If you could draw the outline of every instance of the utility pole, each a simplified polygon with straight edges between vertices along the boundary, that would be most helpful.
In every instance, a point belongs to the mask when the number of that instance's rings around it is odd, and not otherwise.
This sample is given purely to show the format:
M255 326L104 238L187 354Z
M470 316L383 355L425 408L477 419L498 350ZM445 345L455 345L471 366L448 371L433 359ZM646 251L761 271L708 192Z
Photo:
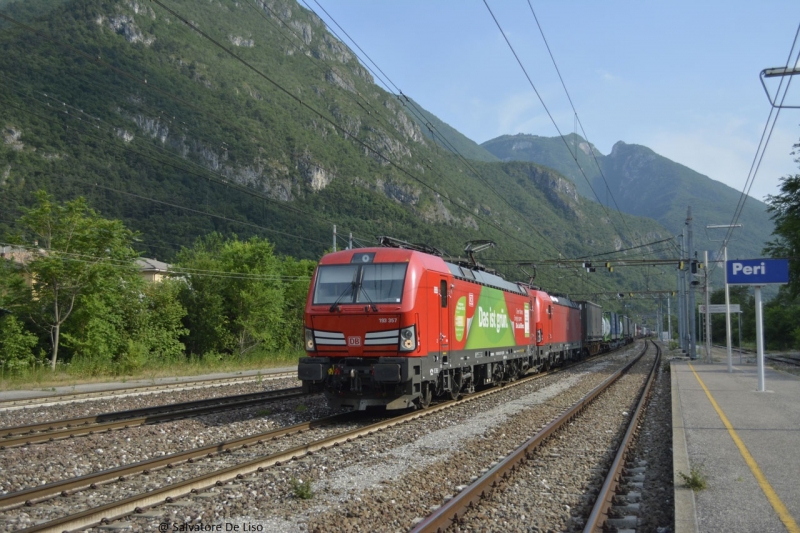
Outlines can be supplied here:
M679 263L677 274L678 309L678 337L679 345L683 353L686 353L685 338L685 331L684 327L685 323L684 318L685 307L684 302L683 279L683 273ZM684 254L683 233L678 237L680 238L679 243L681 263L683 262Z
M671 299L668 295L667 300L667 330L668 336L667 334L668 339L666 340L670 341L672 340L671 331Z
M333 228L333 252L336 252L337 250L337 240L336 236L337 236L336 226L334 223Z
M690 324L689 332L690 336L690 359L694 360L697 358L696 347L696 306L695 304L694 277L690 267L688 274L689 283L688 281L689 299L688 312L687 316ZM690 264L697 264L692 262L694 254L693 247L693 236L692 223L691 206L688 206L687 213L687 219L686 223L688 228L688 248L687 253Z
M711 324L710 320L711 316L710 309L710 289L709 266L708 251L706 250L704 254L705 272L705 294L706 316L706 350L708 362L712 364L713 360L711 353L712 346L711 339Z

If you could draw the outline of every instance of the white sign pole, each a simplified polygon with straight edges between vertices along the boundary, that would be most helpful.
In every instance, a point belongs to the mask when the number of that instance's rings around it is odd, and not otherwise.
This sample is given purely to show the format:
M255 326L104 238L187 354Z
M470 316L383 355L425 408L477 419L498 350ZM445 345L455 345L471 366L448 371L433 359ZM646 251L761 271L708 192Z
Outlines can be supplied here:
M758 392L765 392L764 360L763 319L763 315L761 293L761 286L754 286L755 292L756 322L757 352Z
M725 292L726 314L726 342L727 352L728 372L733 373L732 352L731 328L730 313L730 302L727 269L727 243L723 246L724 254L724 264L726 265L725 272Z

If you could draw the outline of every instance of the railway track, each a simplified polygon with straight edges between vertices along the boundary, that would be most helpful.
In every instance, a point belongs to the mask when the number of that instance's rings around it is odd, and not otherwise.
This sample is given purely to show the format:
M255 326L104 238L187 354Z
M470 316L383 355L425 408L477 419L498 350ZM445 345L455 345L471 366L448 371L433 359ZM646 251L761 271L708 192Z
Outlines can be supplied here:
M224 410L244 408L262 404L267 401L296 398L306 396L301 387L253 393L157 406L47 422L0 429L0 449L68 438L184 418L199 416Z
M644 348L638 357L616 372L605 381L549 423L520 446L491 466L484 474L473 481L470 485L458 487L459 492L428 516L418 522L412 531L416 533L442 532L464 520L468 513L475 514L485 500L510 482L516 471L537 458L537 450L549 439L581 413L597 398L614 384L638 362L646 354L648 345L646 342ZM480 527L480 517L469 523L468 527ZM651 376L658 364L659 356L656 356L651 372ZM606 492L600 491L601 497L605 499ZM643 391L642 398L646 397Z
M641 475L645 469L625 462L629 458L632 445L644 411L645 406L649 398L657 368L661 359L661 349L657 344L653 343L657 352L656 359L641 394L627 429L620 444L611 467L606 477L584 528L584 533L600 533L611 530L628 529L635 529L638 523L638 518L630 509L639 510L634 499L628 500L621 497L621 501L613 499L616 494L626 492L634 492L641 487ZM629 467L623 472L625 466ZM622 488L624 482L626 489Z
M242 479L271 467L294 461L342 445L346 446L359 437L368 435L486 397L552 374L532 376L515 382L509 386L480 392L456 401L444 402L428 409L404 414L398 417L367 424L358 415L354 418L349 414L304 423L159 458L33 488L3 496L0 500L0 507L7 516L12 509L23 508L27 514L46 521L24 531L61 531L82 528L142 511L151 506L172 501L191 492L201 492L211 487L219 486L232 479ZM109 499L105 497L83 497L80 504L66 503L63 499L79 494L86 488L95 491L103 484L115 480L125 480L138 473L153 476L158 469L168 471L170 477L184 477L180 482L165 484L142 493L129 495L103 505L91 507L85 502ZM48 507L79 508L79 512L51 520L52 509L47 509L40 516L36 512L36 504L50 499ZM316 434L315 430L335 428L343 424L357 427L315 439L301 438L303 434ZM197 475L188 473L181 476L177 471L178 465L196 465L205 462L206 471ZM230 456L232 464L221 467L210 462ZM289 436L298 437L283 444L276 441ZM238 458L231 457L237 450L241 451ZM62 495L57 500L51 500L55 495Z
M151 394L156 394L206 388L258 381L268 381L296 377L296 372L293 371L211 379L189 380L172 383L120 388L116 389L87 392L76 392L67 394L49 395L0 401L0 412L35 407L40 407L110 398L121 398Z

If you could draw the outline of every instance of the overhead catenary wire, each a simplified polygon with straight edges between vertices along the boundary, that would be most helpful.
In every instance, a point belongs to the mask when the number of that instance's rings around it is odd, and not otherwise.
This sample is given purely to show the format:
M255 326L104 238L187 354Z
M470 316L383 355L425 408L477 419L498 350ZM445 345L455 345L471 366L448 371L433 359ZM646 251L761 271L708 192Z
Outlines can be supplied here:
M241 272L191 268L177 265L170 265L168 272L172 274L183 274L222 278L282 281L302 281L309 280L311 276L297 276L250 274ZM61 256L78 263L96 264L100 262L107 263L112 266L129 269L135 268L135 259L130 261L104 256L96 256L64 251L52 248L44 250L45 255ZM28 246L0 241L0 246L6 246L18 248L37 253L41 253L43 249L33 246Z
M133 75L105 61L99 56L93 56L19 21L0 11L0 18L5 20L28 32L33 34L57 46L64 48L85 59L91 64L99 64L119 75L163 96L168 99L186 106L204 115L208 115L208 111L199 107L192 103L177 97L172 93L161 89L152 83L147 84L147 79ZM239 186L228 181L228 185L270 202L277 202L277 200L259 194L252 188ZM224 118L213 116L214 120L219 120L222 124L228 123ZM210 169L200 166L204 171L214 173ZM326 220L329 225L334 222ZM295 210L292 206L287 208ZM197 164L190 161L189 164ZM185 163L188 160L182 159Z
M380 67L322 5L318 0L313 1L325 14L344 34L349 40L363 55L366 61L361 60L364 65L373 75L375 79L379 80L390 93L394 92L404 107L410 106L410 112L418 118L420 122L425 123L433 138L435 144L438 138L440 143L454 154L460 162L496 196L522 218L523 223L527 225L546 243L560 255L561 250L544 235L539 230L530 220L521 213L502 195L486 180L451 142L435 128L426 117L424 112L417 107ZM342 42L345 42L330 25L324 22L328 30ZM305 0L302 0L304 5L313 13L314 11ZM367 61L378 71L372 70Z
M575 119L577 123L580 127L584 138L590 145L590 153L596 165L607 190L622 221L630 235L633 237L633 233L624 218L613 194L610 188L601 166L592 147L590 140L584 129L583 125L567 88L556 61L534 9L530 0L526 0L530 9L549 54L571 107L574 113ZM576 150L575 160L577 165L577 152Z
M474 213L467 208L452 200L448 195L438 192L429 184L395 161L388 157L365 141L351 135L347 132L345 128L329 118L307 102L287 89L272 78L235 53L172 9L168 7L160 0L151 0L156 4L185 24L204 38L208 40L227 54L267 81L289 97L299 105L307 109L342 133L347 135L355 143L382 160L435 194L440 194L444 197L456 208L494 228L508 238L517 242L528 248L533 248L530 243L507 232L498 224Z
M146 79L132 75L106 62L99 57L93 57L67 44L61 42L27 25L15 20L7 15L0 13L0 17L56 45L60 45L89 60L103 65L120 75L159 93L166 97L183 104L200 112L204 111L193 104L174 97L169 93L161 90L152 84L148 84ZM339 130L346 134L343 128L291 93L219 43L205 34L179 15L165 6L160 2L155 2L180 19L186 24L210 40L216 45L246 65L252 70L302 105L313 111L324 120ZM349 136L356 142L369 151L414 179L430 190L434 189L399 165L359 139ZM466 211L471 215L525 246L530 246L528 243L502 230L500 226L495 223L468 211L462 206L455 202L450 201L456 208ZM445 198L450 199L446 194Z
M754 182L773 132L782 107L777 105L777 108L771 106L770 111L763 130L762 135L741 194L724 239L723 243L718 252L717 256L730 239L735 226L743 210L750 191ZM786 60L786 68L800 61L800 50L798 50L794 63L791 60L800 35L800 24L799 24L794 38L793 43ZM781 99L781 106L787 96L792 77L789 77ZM780 93L784 79L781 78L776 95Z
M553 124L559 136L566 146L568 151L572 154L568 144L555 120L536 87L513 46L488 3L487 0L482 0L498 28L521 69L543 107L550 120ZM611 222L611 218L607 211L582 168L577 162L577 157L573 157L580 171L598 202L605 212ZM616 226L612 223L620 236L623 235Z

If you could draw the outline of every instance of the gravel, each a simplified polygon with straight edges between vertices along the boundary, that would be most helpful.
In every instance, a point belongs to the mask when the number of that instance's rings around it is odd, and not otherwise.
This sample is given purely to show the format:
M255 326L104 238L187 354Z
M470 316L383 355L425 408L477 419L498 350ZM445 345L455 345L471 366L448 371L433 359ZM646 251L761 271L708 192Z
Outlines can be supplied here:
M368 436L207 490L123 519L114 526L154 532L160 527L220 526L223 530L299 532L376 531L404 531L471 482L637 354L642 344L637 343L605 358L546 377ZM3 468L2 491L14 490L183 449L332 414L322 397L269 404L270 412L249 409L10 450L0 452ZM495 494L497 498L461 526L466 531L552 531L577 529L601 473L596 465L610 458L614 429L623 425L632 401L618 398L608 393L610 408L591 407L570 428L552 438L533 464ZM4 512L0 516L0 529L15 529L72 510L97 505L110 499L159 486L168 478L181 478L296 444L294 437L177 468L154 472L64 499ZM645 424L642 435L651 439L636 456L654 465L649 453L669 445L658 426L650 429ZM644 526L672 525L666 514L660 511ZM322 437L323 431L302 435L305 442ZM314 492L310 499L302 499L304 486ZM671 454L668 450L669 477L671 496ZM669 409L669 377L664 401ZM654 484L666 483L661 477L651 476ZM624 381L641 379L636 373ZM533 498L523 503L520 494Z

